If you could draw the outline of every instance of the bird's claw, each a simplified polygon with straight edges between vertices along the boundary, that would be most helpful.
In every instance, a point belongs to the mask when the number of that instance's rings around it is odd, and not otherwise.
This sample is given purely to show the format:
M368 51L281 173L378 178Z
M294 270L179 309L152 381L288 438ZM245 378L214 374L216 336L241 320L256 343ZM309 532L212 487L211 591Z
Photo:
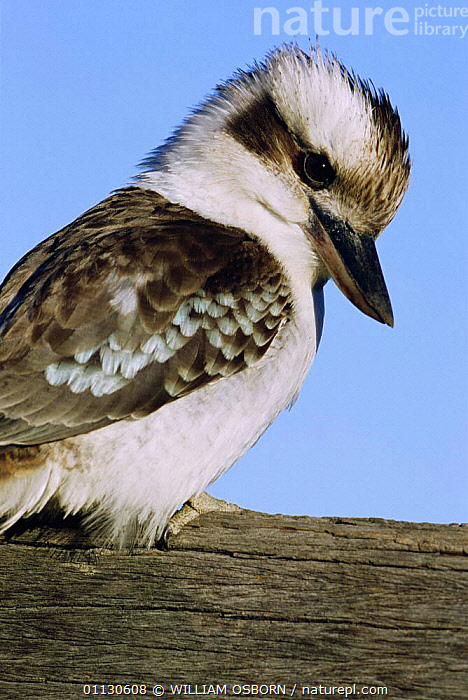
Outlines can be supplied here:
M201 494L191 497L172 517L167 524L162 535L156 545L157 549L164 551L169 550L169 538L179 533L181 529L203 514L212 512L233 513L238 512L242 509L235 504L225 501L221 499L217 499L203 491Z

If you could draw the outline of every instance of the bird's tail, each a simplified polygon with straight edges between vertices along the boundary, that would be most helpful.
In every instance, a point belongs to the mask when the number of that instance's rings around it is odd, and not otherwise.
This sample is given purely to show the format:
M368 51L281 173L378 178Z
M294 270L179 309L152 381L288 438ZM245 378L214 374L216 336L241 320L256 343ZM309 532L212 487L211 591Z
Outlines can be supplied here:
M8 445L0 447L0 533L4 532L21 518L40 511L54 494L58 486L58 473L46 460L44 446L22 446Z

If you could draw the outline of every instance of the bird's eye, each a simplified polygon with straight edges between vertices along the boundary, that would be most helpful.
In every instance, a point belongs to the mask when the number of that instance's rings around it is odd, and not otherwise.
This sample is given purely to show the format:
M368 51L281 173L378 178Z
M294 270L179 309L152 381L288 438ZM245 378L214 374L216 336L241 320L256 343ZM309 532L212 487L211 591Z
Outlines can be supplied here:
M329 186L334 181L336 174L328 159L325 155L313 152L309 152L305 154L303 162L303 171L307 184L308 184L315 189L323 189Z

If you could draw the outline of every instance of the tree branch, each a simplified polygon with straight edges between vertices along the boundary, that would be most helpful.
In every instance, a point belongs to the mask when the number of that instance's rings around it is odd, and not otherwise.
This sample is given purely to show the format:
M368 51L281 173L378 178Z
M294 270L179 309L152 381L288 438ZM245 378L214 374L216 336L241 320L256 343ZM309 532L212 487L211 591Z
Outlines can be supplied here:
M165 685L166 697L172 697L171 684L191 684L191 693L219 685L227 697L239 697L238 686L255 684L264 688L249 694L265 697L290 697L295 684L294 698L305 697L321 686L388 687L387 697L396 699L453 700L467 697L468 526L421 524L378 520L274 516L245 511L235 515L209 514L171 540L169 552L143 551L127 554L94 547L77 529L29 529L0 542L0 697L5 698L84 698L83 687L113 684L146 685L149 697L155 684Z

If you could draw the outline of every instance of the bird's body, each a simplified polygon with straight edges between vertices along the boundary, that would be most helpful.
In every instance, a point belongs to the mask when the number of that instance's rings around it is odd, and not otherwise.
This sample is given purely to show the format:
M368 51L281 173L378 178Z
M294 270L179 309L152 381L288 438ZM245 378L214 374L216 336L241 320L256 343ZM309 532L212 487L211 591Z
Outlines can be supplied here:
M393 216L406 188L409 169L407 146L398 118L387 100L346 72L337 61L291 48L273 53L268 62L222 86L157 153L149 157L137 185L120 190L31 251L11 271L0 290L0 508L4 529L21 517L40 510L53 498L66 513L82 512L109 539L124 545L132 540L149 545L159 536L177 507L216 479L250 448L281 411L295 399L315 355L323 323L323 285L331 274L347 296L368 315L391 324L391 309L372 241Z

